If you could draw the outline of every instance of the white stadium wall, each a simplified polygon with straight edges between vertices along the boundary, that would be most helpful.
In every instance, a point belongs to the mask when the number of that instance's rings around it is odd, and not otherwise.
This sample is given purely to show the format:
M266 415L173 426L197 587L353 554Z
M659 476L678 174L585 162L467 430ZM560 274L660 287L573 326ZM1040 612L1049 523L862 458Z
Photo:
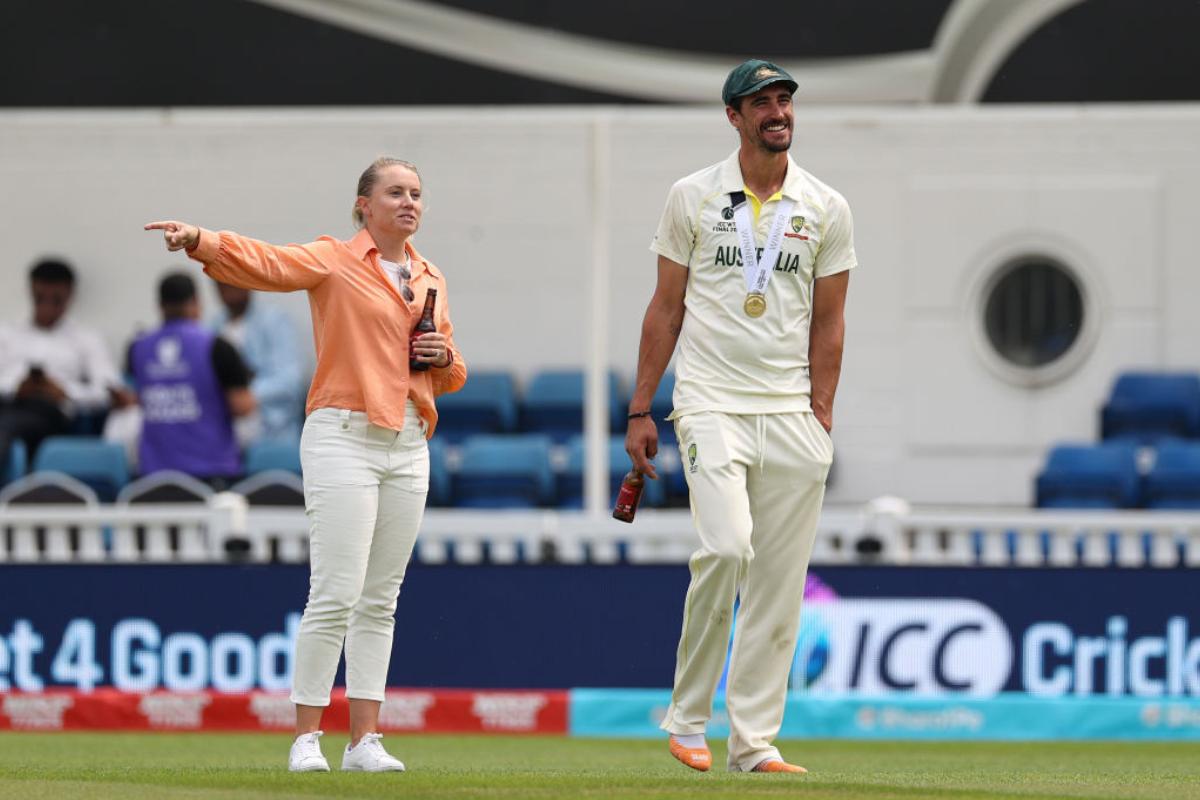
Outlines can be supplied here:
M1117 371L1128 367L1200 369L1200 236L1200 109L1192 105L1097 108L799 109L793 154L799 163L843 192L854 210L859 268L851 280L845 363L836 416L837 469L828 498L845 504L893 493L921 503L1028 504L1033 476L1052 441L1096 439L1098 409ZM0 240L5 244L0 279L0 319L27 314L26 269L41 254L62 254L80 270L77 317L100 327L117 353L136 329L155 324L154 289L158 276L186 259L164 253L160 238L140 230L144 221L172 216L277 242L307 241L320 234L351 235L349 212L358 173L376 154L391 153L418 163L426 183L427 215L416 244L447 273L458 340L472 367L513 369L521 378L542 367L583 366L589 354L594 124L603 116L610 139L608 360L629 383L635 360L641 317L654 283L654 256L647 250L669 185L678 177L724 157L736 144L719 107L701 109L0 112ZM996 370L978 335L978 290L990 268L1026 251L1055 255L1081 276L1094 323L1075 369L1051 382L1029 387ZM309 342L307 301L297 295L268 299L286 307Z

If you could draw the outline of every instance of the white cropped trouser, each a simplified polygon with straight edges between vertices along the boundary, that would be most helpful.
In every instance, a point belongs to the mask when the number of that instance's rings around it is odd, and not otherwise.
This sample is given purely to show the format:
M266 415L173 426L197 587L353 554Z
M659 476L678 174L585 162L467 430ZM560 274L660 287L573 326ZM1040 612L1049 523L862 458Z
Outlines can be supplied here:
M764 759L780 757L772 743L782 723L790 670L795 651L806 575L833 450L831 439L811 412L749 415L707 412L683 415L675 423L700 548L690 558L691 581L687 592L672 697L662 728L673 734L703 734L709 717L727 653L735 599L741 594L726 690L726 702L731 729L728 766L734 771L748 771Z
M326 707L341 654L345 648L347 697L383 701L392 643L397 596L420 526L429 484L429 458L425 435L426 425L409 401L403 430L399 432L370 424L365 413L331 408L316 409L306 420L300 442L307 515L311 522L309 595L297 635L291 700L297 704Z

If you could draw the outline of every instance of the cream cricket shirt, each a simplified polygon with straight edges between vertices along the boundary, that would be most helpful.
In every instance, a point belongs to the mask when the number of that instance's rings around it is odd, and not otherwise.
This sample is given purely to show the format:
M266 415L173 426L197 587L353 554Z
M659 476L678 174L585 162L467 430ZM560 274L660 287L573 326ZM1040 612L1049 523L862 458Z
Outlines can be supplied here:
M672 187L651 250L690 269L685 297L686 310L678 343L673 417L705 410L739 414L781 413L810 410L809 331L813 280L856 267L851 213L843 196L799 167L790 157L782 190L762 204L744 185L736 152L727 159L682 179ZM765 291L768 310L761 318L750 318L742 309L747 293L730 197L735 191L745 191L755 213L755 238L760 258L781 195L795 200L778 259Z

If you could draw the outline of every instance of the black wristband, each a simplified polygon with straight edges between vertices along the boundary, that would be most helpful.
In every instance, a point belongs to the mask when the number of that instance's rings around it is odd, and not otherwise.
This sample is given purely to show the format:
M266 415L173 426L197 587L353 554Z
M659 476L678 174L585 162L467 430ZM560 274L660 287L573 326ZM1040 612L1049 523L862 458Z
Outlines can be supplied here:
M651 416L652 412L648 410L646 411L636 412L628 414L627 419L631 420L636 418L647 417Z

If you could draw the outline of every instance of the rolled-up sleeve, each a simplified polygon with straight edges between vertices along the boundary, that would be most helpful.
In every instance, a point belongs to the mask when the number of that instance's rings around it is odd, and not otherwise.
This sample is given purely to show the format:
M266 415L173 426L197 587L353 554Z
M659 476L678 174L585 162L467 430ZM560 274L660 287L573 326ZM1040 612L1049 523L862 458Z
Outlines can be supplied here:
M446 337L449 349L453 356L453 360L450 366L443 368L433 367L430 372L434 397L457 391L465 385L467 374L467 367L462 355L453 340L453 325L450 318L448 296L442 304L442 312L437 321L438 331ZM445 295L445 286L442 291Z
M323 238L311 244L276 246L228 231L213 231L201 229L199 245L188 254L190 258L203 264L205 272L216 280L235 286L252 290L284 292L313 289L329 275L334 240Z

